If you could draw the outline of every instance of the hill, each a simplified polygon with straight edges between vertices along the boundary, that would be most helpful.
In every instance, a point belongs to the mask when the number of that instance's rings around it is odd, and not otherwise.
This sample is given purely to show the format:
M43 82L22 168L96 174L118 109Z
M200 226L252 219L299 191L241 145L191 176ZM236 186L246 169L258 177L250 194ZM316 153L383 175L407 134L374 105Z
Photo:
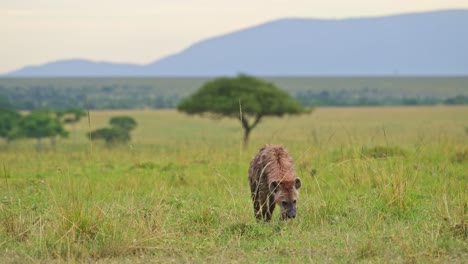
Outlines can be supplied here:
M28 67L9 73L8 76L176 76L208 76L231 75L241 72L260 76L355 75L367 76L384 75L468 75L468 10L443 11L377 17L336 20L301 19L282 19L201 41L176 54L161 59L147 65L100 63L82 60L66 60L38 66Z

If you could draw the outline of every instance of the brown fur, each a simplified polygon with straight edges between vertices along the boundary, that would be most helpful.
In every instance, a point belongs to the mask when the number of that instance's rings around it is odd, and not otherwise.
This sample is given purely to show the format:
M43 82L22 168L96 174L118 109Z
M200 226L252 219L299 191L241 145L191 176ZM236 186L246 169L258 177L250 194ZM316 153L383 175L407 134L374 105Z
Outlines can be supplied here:
M281 219L292 218L296 217L296 201L298 197L297 189L302 185L300 179L296 177L292 160L288 152L284 147L271 145L268 144L262 147L250 163L249 174L249 178L252 198L254 206L254 211L255 215L258 220L262 219L269 222L276 205L279 205L281 209L280 216Z

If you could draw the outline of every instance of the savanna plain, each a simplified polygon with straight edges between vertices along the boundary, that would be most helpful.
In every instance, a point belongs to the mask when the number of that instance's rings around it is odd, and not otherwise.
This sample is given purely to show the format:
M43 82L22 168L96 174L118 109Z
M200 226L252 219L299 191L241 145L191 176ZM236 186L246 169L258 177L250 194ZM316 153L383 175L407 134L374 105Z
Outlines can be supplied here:
M42 150L36 151L35 141L23 140L10 143L1 142L0 219L0 263L51 263L74 262L123 263L171 262L262 263L468 263L467 226L468 178L468 106L434 106L429 107L379 107L317 108L311 114L279 118L266 118L253 130L249 144L245 149L242 144L242 129L238 120L188 116L172 110L91 111L89 120L85 117L79 123L69 127L70 138L58 140L54 148L44 142ZM277 210L269 223L256 222L251 201L247 173L250 160L264 143L285 145L294 160L297 174L302 180L296 220L280 221ZM122 114L132 116L139 123L129 144L109 146L102 142L89 142L85 132L105 126L110 118Z

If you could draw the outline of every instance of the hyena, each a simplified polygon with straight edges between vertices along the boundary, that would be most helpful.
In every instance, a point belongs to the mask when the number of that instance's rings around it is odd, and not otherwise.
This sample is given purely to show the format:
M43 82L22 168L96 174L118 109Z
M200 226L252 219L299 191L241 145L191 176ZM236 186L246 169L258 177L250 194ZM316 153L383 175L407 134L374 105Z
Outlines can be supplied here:
M251 192L254 208L255 217L259 220L270 221L271 217L276 205L280 206L280 219L283 220L296 217L296 210L298 195L298 190L301 186L301 182L300 178L296 177L292 160L285 147L268 144L262 147L250 163L249 173L249 177Z

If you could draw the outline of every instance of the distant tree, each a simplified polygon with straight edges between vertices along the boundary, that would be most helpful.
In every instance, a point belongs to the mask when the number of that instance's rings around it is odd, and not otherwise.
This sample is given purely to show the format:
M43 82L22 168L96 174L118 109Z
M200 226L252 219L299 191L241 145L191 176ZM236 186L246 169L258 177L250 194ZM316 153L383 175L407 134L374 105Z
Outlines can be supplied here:
M13 110L13 106L7 97L3 96L0 96L0 109L9 110Z
M59 119L53 117L51 113L47 111L34 111L29 114L21 118L18 123L19 130L19 134L24 137L33 138L37 140L37 146L39 150L41 146L41 140L44 138L51 138L52 144L55 145L55 139L57 136L64 137L68 137L68 132L64 129L63 124Z
M118 116L116 117L112 117L109 122L111 126L115 128L120 129L127 131L130 131L136 128L137 127L137 123L132 117L126 116Z
M84 110L77 108L68 108L70 109L56 111L56 117L60 120L65 124L70 124L72 128L72 131L75 132L75 126L81 119L83 117L87 116L87 114Z
M131 140L130 131L137 127L137 122L133 118L126 116L118 116L110 119L109 124L110 122L111 128L103 128L95 130L87 134L88 138L92 140L103 140L107 143L112 143L127 142Z
M70 109L57 111L56 114L59 119L63 120L64 123L69 124L74 124L80 121L81 118L87 115L85 111L81 109L76 108L72 108Z
M6 139L8 143L10 140L15 138L18 134L17 124L21 116L18 112L11 110L4 109L0 108L0 137Z
M300 114L306 111L303 106L286 92L280 89L273 84L257 78L245 75L240 75L233 78L224 77L215 79L206 83L196 92L191 96L182 101L178 106L178 110L190 114L199 114L210 113L217 117L226 117L237 118L241 123L244 130L244 145L247 144L251 131L259 124L263 117L268 116L282 116L286 114Z
M107 143L127 142L130 140L130 136L128 132L124 130L112 128L101 128L103 129L98 129L88 133L88 137L92 140L103 140Z
M468 104L468 96L460 95L456 95L458 96L447 98L444 102L445 104L450 105L463 105Z

